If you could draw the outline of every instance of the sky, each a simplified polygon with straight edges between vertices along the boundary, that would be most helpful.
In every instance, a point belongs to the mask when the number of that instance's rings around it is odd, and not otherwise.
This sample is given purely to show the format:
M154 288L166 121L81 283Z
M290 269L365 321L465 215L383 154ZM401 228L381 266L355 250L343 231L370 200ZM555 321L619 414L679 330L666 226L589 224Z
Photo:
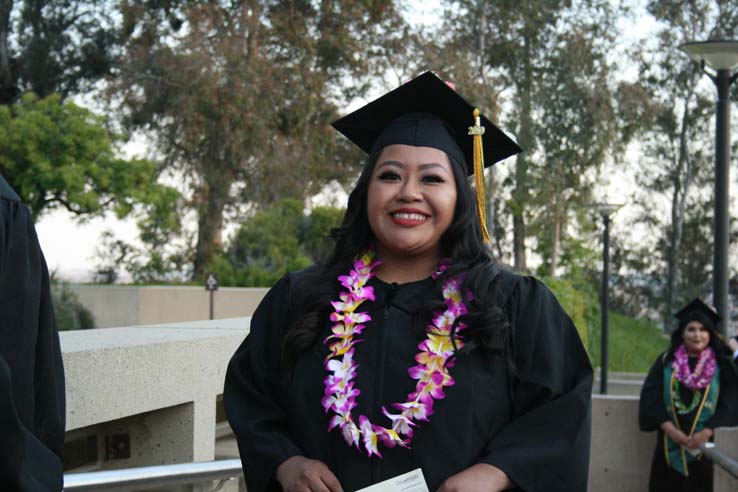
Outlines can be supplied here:
M137 237L137 229L134 220L117 220L111 212L102 217L91 219L82 224L76 222L68 211L56 210L41 217L36 226L40 242L50 269L63 279L75 282L86 282L91 281L96 261L95 256L100 243L101 234L109 229L118 237L130 241ZM408 16L414 24L431 25L440 21L442 17L441 0L419 0L408 3ZM599 191L604 200L616 201L622 190L632 186L621 164L613 162L604 173L610 178L605 187ZM643 15L638 22L623 25L626 39L644 39L654 28L654 23ZM147 151L145 141L137 139L127 145L123 152L129 156L137 155L144 156ZM637 159L637 149L632 150L623 159ZM94 102L80 98L79 103L89 107L94 106ZM232 225L225 230L226 236L236 226ZM119 280L128 282L131 278L125 275ZM320 197L312 202L320 202Z

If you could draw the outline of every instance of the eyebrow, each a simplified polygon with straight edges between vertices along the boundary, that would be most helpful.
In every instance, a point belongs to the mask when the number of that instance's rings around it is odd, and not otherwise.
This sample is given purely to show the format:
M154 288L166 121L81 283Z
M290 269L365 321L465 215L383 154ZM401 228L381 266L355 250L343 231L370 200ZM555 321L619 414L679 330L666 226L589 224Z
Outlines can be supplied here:
M433 168L441 168L444 172L448 172L447 168L441 164L434 162L430 162L419 165L419 170L424 171ZM401 169L405 169L406 165L399 161L392 160L388 160L380 163L377 167L377 170L385 166L389 166L396 167Z

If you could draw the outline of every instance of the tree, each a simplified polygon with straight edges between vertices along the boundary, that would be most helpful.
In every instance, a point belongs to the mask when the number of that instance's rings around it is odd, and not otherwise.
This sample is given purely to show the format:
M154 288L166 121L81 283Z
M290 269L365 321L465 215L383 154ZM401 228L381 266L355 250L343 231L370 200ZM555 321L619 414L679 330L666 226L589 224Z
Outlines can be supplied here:
M577 226L587 237L591 233L594 222L587 220L577 220L583 217L582 208L592 201L591 188L600 168L610 153L618 136L610 69L606 54L612 48L614 27L606 25L615 18L610 11L598 16L579 15L570 20L569 28L557 36L556 43L545 57L540 84L541 90L535 95L540 131L538 137L540 161L529 170L529 179L533 183L530 203L537 213L530 222L537 239L537 249L543 258L549 276L556 277L561 255L562 238L570 240L572 246L583 243L574 237Z
M346 80L368 73L371 42L375 30L395 16L392 2L324 1L319 3L290 1L206 2L199 3L170 1L153 8L150 2L131 0L123 3L125 55L113 92L128 112L128 125L152 132L167 165L182 171L191 185L191 203L199 218L193 276L198 279L213 259L225 215L245 203L257 208L287 197L301 198L316 191L331 178L344 180L355 171L352 165L359 160L358 153L336 138L327 123L337 116L336 102L361 92L362 86L347 88Z
M642 220L657 225L662 234L657 243L663 267L658 269L664 277L663 293L659 296L664 327L668 330L672 325L672 316L676 306L695 291L696 286L691 282L700 282L701 275L692 275L685 279L684 261L690 263L689 272L705 272L709 267L703 254L684 257L685 223L710 223L708 209L698 195L711 196L713 147L712 134L713 94L701 90L699 86L702 76L700 68L674 47L691 40L719 37L735 37L738 32L738 7L733 2L699 1L649 2L648 11L663 26L656 35L657 43L650 50L639 47L642 85L651 99L655 115L652 124L642 130L641 136L648 165L641 168L638 178L647 195L642 197ZM669 198L669 222L663 223L653 205L654 195ZM700 236L688 240L704 245L711 244L707 228L691 227L691 232Z
M118 147L121 137L106 128L104 119L70 101L62 102L59 94L40 99L28 92L17 104L0 106L0 171L29 206L35 219L46 211L61 207L71 212L81 220L92 215L98 215L112 209L121 218L129 214L136 204L142 204L151 213L166 214L178 197L176 190L155 183L159 171L154 163L140 159L122 159Z
M87 90L97 81L109 73L118 42L115 25L112 19L114 3L108 0L68 0L63 2L50 0L26 0L17 2L5 0L0 7L0 104L14 103L25 92L32 91L42 98L58 92L63 97Z
M285 199L259 211L243 222L222 255L215 258L214 269L222 285L253 286L271 286L282 276L290 271L301 269L313 263L326 260L328 255L332 252L333 242L328 236L331 229L339 225L344 211L331 207L316 207L308 214L304 214L302 202L294 199Z
M535 231L544 237L539 246L545 245L550 250L542 251L549 260L549 271L555 272L563 230L572 213L573 199L586 200L585 178L594 173L604 160L615 138L610 68L606 56L613 46L615 13L609 1L572 1L492 2L485 0L449 1L446 28L450 35L447 47L453 46L453 53L463 52L472 54L474 77L501 111L503 127L514 129L518 142L525 151L517 156L514 169L504 184L512 189L508 205L512 218L514 267L521 270L527 269L526 237ZM550 224L550 230L544 230L543 224Z

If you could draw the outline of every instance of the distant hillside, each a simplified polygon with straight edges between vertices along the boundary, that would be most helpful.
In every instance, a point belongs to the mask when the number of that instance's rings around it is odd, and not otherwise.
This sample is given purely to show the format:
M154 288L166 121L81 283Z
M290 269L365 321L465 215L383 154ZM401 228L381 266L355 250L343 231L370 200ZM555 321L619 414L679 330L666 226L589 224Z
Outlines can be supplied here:
M656 357L668 347L668 336L658 327L647 320L637 319L611 312L609 318L609 358L608 369L612 371L635 372L647 372ZM593 367L600 367L600 327L601 321L598 296L595 289L585 283L571 281L567 279L545 277L541 279L552 291L574 322L589 354Z
M632 318L621 314L611 312L609 319L609 358L608 369L612 371L635 372L647 373L657 356L667 349L669 341L668 335L650 321ZM591 357L593 366L598 367L600 363L600 335L598 329L596 345L596 349L591 351Z

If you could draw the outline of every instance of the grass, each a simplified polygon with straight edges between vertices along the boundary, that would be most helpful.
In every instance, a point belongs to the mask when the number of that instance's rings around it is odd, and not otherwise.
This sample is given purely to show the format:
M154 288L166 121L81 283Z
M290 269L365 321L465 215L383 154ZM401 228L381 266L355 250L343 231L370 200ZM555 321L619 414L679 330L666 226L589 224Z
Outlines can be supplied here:
M610 371L647 373L649 369L658 355L662 353L668 346L669 340L668 335L650 321L632 318L618 313L610 312L608 328L609 348L609 356L608 367ZM597 368L600 364L600 334L598 325L595 337L592 341L590 355L593 366Z

